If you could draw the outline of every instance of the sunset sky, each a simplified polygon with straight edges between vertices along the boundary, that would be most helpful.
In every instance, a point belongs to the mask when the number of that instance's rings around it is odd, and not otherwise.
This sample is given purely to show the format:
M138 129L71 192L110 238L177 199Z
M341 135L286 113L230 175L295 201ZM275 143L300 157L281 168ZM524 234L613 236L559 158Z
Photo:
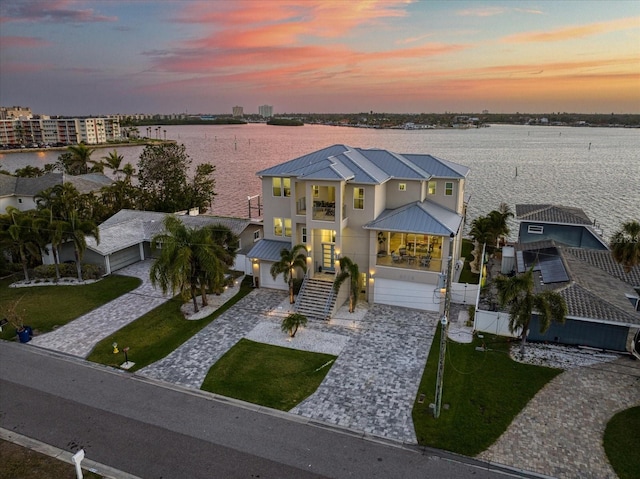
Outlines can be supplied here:
M35 113L69 115L148 113L230 113L234 105L243 106L245 113L256 113L260 104L273 104L275 113L334 112L496 112L525 112L640 113L640 0L608 1L553 0L519 1L295 0L124 1L119 0L0 0L0 106L30 106Z

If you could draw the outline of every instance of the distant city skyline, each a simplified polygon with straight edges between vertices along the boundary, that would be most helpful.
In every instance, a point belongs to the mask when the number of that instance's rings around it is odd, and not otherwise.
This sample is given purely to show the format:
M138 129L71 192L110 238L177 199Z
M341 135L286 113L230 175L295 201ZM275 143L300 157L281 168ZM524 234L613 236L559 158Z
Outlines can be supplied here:
M257 114L261 105L275 105L279 113L386 112L390 113L453 112L513 112L640 113L640 2L632 0L517 1L422 1L400 0L343 1L318 0L152 1L60 0L3 0L0 4L0 106L29 106L35 114L66 115L191 113L231 113L234 106L243 105L245 114Z

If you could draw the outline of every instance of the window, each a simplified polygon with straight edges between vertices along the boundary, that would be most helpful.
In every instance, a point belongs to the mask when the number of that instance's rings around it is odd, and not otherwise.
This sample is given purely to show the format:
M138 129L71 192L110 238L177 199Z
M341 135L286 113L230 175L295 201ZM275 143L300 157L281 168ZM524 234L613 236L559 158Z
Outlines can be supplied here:
M18 203L22 203L23 202L21 198L18 198Z
M318 198L319 196L319 186L317 185L312 185L312 195L314 198Z
M281 178L272 178L272 188L273 196L281 196L282 189L281 186Z
M354 189L354 209L358 209L360 210L364 209L364 188L356 187Z
M291 237L292 233L292 222L290 218L285 218L284 221L284 236L289 237Z
M541 225L529 225L528 228L528 233L533 234L543 234L544 227Z
M260 230L255 230L253 235L254 241L254 242L259 240L260 238Z
M448 196L452 196L453 194L453 182L446 182L445 185L445 195Z
M307 242L307 229L306 227L302 227L301 230L301 243L306 244Z
M282 236L283 234L283 222L282 218L274 218L273 222L274 228L274 235L277 236Z
M280 196L289 197L291 196L291 178L272 178L272 193L274 197Z
M428 194L431 195L435 195L436 193L436 185L437 185L436 181L429 181L428 184Z
M399 191L406 191L406 183L399 183Z

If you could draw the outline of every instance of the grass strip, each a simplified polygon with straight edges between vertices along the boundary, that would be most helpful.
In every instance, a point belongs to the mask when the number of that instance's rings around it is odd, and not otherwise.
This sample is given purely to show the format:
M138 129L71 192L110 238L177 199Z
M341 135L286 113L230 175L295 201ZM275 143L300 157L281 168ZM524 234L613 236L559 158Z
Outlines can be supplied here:
M128 359L136 364L129 371L134 372L165 357L252 291L251 277L245 276L238 293L207 317L199 320L186 320L180 310L183 300L175 298L163 304L104 339L98 343L87 359L94 362L117 367L124 362L123 347L129 347ZM112 343L118 343L119 353L114 355Z
M211 392L279 410L288 411L310 395L316 390L328 372L336 356L292 349L255 342L246 339L242 339L217 361L208 372L201 389Z
M475 337L472 344L460 344L448 340L444 377L441 415L435 420L429 404L434 402L441 329L440 325L434 338L413 410L413 417L417 438L420 444L447 450L470 456L475 456L493 444L504 432L515 417L544 385L562 370L524 364L513 361L509 355L509 341L505 338L485 334L483 339ZM482 352L475 349L484 345L488 349ZM423 403L418 402L423 393Z
M640 406L636 406L620 412L614 415L608 423L605 430L603 443L606 454L614 470L620 479L640 479Z
M8 287L12 281L8 279L0 281L0 304L6 305L10 302L21 298L17 310L24 310L24 324L32 327L36 333L45 333L64 325L98 307L103 305L136 288L141 284L141 279L132 277L111 275L91 284L72 286L53 285L13 288ZM0 335L1 339L11 339L16 337L15 328L7 324Z

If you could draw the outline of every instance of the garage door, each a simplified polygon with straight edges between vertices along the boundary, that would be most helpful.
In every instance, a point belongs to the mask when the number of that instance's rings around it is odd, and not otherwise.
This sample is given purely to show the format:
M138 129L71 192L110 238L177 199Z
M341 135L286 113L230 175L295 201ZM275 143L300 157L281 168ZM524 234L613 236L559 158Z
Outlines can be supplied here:
M288 285L284 281L282 275L278 275L275 280L273 278L270 273L271 263L265 262L260 262L260 287L283 290L288 290Z
M374 284L374 302L377 303L411 308L430 311L439 311L440 305L440 294L435 285L422 284L395 280L381 279L376 278Z
M113 272L124 267L137 262L141 260L139 246L137 245L132 246L114 253L109 257L111 272Z

